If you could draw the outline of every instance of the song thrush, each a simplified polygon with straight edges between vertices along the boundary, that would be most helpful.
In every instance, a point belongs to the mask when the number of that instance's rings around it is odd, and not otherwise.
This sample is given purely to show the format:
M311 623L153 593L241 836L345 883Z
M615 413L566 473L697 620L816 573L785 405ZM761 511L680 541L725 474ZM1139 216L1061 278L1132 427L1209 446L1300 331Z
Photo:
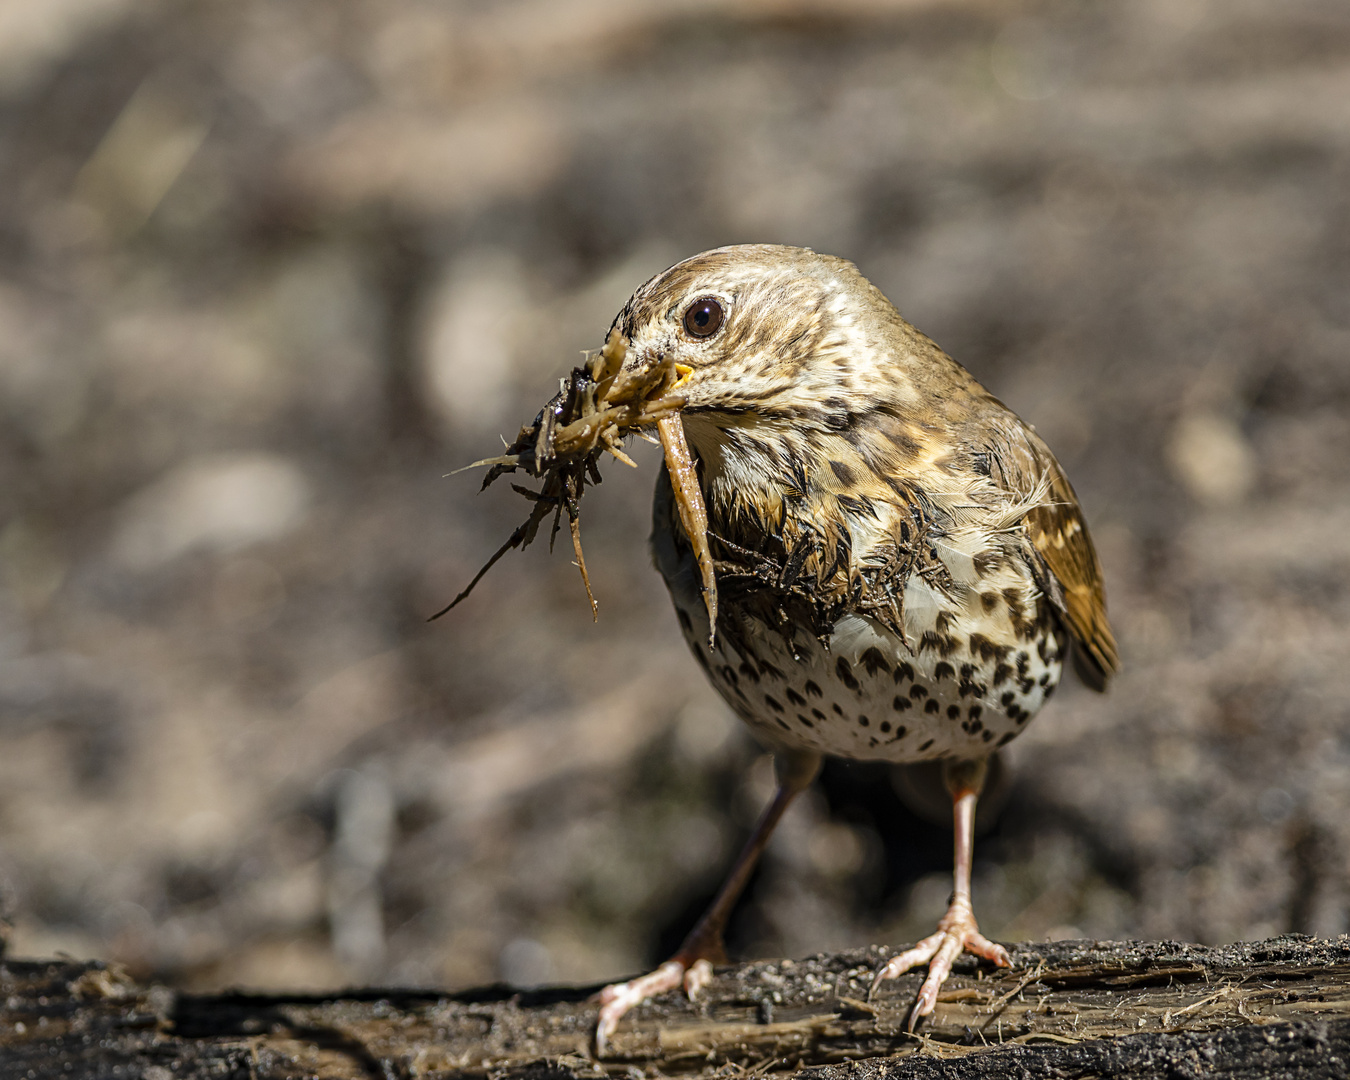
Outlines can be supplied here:
M681 262L641 285L618 315L587 385L609 387L627 374L657 388L650 402L610 410L620 427L657 426L667 455L654 500L652 549L693 656L734 711L777 756L779 789L712 906L672 959L650 974L603 990L596 1039L601 1054L624 1012L649 996L683 984L693 996L722 957L722 929L775 825L794 796L810 784L824 755L895 762L941 761L955 812L955 889L936 933L883 965L873 985L927 962L929 971L910 1016L910 1027L934 1008L939 988L963 949L1001 966L1010 963L1006 950L979 934L969 898L974 814L989 755L1019 734L1054 691L1069 653L1085 682L1100 691L1117 668L1116 648L1106 615L1100 567L1074 490L1040 437L920 332L849 262L803 249L754 244L711 250ZM503 461L512 467L555 439L537 420ZM564 410L565 390L540 416L550 424L596 408ZM580 419L565 429L571 438L588 423Z

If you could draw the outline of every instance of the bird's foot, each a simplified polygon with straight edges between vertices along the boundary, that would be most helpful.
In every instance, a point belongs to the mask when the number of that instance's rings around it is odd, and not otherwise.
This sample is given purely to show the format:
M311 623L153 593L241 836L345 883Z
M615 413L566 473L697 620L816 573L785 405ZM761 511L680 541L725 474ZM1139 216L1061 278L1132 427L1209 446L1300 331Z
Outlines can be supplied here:
M601 1006L595 1034L596 1056L602 1058L606 1055L609 1039L616 1029L622 1017L634 1006L652 997L676 988L682 984L690 1000L694 1000L711 979L713 974L712 964L706 957L697 957L682 951L652 972L632 980L607 986L600 991L598 998Z
M869 999L882 981L896 977L920 965L929 964L928 973L908 1018L907 1029L912 1032L921 1018L934 1010L940 988L950 974L955 960L963 952L968 952L1001 967L1011 967L1011 959L1006 949L981 935L968 901L954 900L935 933L904 952L891 958L877 973L869 990Z

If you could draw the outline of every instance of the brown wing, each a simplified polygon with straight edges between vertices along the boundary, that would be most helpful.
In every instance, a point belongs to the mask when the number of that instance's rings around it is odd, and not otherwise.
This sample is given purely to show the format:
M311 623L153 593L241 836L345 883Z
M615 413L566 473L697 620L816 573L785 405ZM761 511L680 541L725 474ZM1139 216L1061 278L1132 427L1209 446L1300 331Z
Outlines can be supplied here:
M1049 590L1075 643L1075 668L1091 688L1102 691L1119 667L1117 647L1107 616L1101 567L1075 492L1053 454L1036 433L1018 424L1020 431L1012 433L1004 453L993 453L1004 474L1004 479L1014 490L1030 491L1043 476L1050 482L1045 499L1026 514L1022 525L1058 589Z

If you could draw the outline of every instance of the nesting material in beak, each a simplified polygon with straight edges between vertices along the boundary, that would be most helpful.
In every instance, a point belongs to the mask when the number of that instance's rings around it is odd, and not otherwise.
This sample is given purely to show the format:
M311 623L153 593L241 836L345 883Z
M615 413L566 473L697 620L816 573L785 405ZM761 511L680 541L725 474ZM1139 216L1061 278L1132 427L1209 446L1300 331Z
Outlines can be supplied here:
M622 436L632 430L657 425L682 524L698 560L711 629L715 634L717 601L713 564L707 538L707 515L693 462L678 414L687 402L680 389L691 370L664 358L624 370L629 342L617 329L612 329L605 346L563 380L561 390L520 433L504 454L476 462L468 468L488 466L484 489L502 474L521 469L543 481L540 491L511 485L534 504L528 520L521 524L452 602L430 618L439 618L467 597L490 568L509 550L529 546L546 516L553 515L550 548L566 510L576 558L594 617L598 616L580 543L579 506L586 484L601 482L597 462L605 452L631 466L636 465L621 448Z

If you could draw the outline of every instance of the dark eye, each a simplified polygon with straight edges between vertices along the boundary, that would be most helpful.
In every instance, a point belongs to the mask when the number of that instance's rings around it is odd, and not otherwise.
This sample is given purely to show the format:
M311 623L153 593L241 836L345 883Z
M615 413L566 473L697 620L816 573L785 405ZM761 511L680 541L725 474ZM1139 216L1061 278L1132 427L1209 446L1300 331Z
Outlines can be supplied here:
M684 316L684 326L689 334L697 338L708 338L717 332L723 321L723 309L716 299L706 297L695 301L687 310Z

